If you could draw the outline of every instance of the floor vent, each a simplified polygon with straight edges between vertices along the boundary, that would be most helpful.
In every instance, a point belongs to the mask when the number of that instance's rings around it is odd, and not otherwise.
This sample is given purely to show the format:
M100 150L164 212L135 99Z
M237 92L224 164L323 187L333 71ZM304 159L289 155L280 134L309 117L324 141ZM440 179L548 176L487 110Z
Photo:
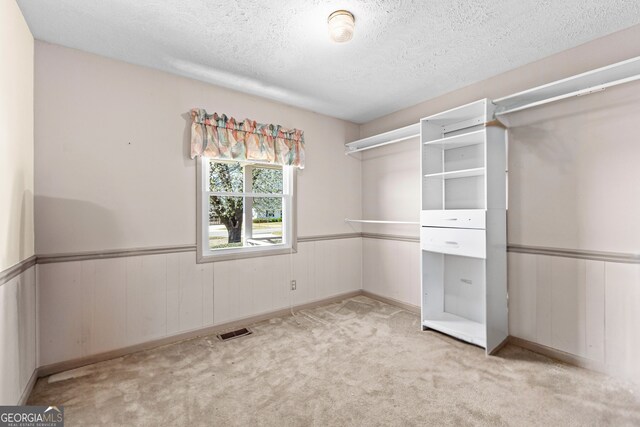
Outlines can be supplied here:
M240 337L245 336L252 334L252 332L246 328L242 328L237 330L217 335L220 340L225 341Z

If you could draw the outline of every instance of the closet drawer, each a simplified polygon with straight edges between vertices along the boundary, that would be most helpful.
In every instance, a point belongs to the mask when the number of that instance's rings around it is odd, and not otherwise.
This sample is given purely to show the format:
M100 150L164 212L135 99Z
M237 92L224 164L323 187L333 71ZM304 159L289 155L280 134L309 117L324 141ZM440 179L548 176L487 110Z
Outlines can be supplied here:
M445 228L427 227L421 227L420 245L422 250L441 253L480 258L486 258L485 230Z
M484 229L486 228L486 210L475 209L471 210L423 210L421 213L421 226L425 227L444 227L461 228Z

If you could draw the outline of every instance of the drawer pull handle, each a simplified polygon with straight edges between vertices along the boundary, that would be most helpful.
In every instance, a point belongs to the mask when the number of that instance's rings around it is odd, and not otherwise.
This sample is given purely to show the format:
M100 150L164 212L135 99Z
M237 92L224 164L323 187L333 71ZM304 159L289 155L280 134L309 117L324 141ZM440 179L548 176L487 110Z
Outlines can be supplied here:
M458 245L458 242L452 241L446 241L445 243L449 245Z
M444 220L451 221L456 221L459 219L457 218L447 218Z

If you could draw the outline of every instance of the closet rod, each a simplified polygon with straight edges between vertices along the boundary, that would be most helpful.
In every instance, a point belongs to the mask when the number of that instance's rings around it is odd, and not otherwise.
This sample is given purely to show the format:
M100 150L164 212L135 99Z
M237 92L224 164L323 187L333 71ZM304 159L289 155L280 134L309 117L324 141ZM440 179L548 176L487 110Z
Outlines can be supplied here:
M614 86L640 80L640 56L633 58L552 82L491 101L498 107L495 116L499 117L505 115L576 96L583 96L598 92Z
M600 92L610 87L633 81L640 79L640 75L627 78L604 84L583 89L552 97L517 107L502 111L495 112L496 117L520 111L554 102L573 97L578 97L595 93Z
M345 152L346 155L352 154L354 153L363 151L376 148L383 146L400 142L410 139L419 137L420 136L419 132L418 134L411 135L376 144L374 145L368 146L361 148L353 149Z

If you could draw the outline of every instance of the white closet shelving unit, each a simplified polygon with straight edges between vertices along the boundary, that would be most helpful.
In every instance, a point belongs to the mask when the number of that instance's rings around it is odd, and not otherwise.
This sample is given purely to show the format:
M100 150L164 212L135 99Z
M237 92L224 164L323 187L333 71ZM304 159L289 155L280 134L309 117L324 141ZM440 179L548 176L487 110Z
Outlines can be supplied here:
M400 142L413 138L416 138L420 136L420 126L418 122L401 128L396 129L369 137L361 139L345 144L345 154L351 154L375 148L382 146Z
M423 329L433 329L485 348L491 354L508 336L506 257L506 130L493 120L495 106L486 99L469 104L422 119L420 123L421 135L422 206L420 239L422 287L421 321Z

